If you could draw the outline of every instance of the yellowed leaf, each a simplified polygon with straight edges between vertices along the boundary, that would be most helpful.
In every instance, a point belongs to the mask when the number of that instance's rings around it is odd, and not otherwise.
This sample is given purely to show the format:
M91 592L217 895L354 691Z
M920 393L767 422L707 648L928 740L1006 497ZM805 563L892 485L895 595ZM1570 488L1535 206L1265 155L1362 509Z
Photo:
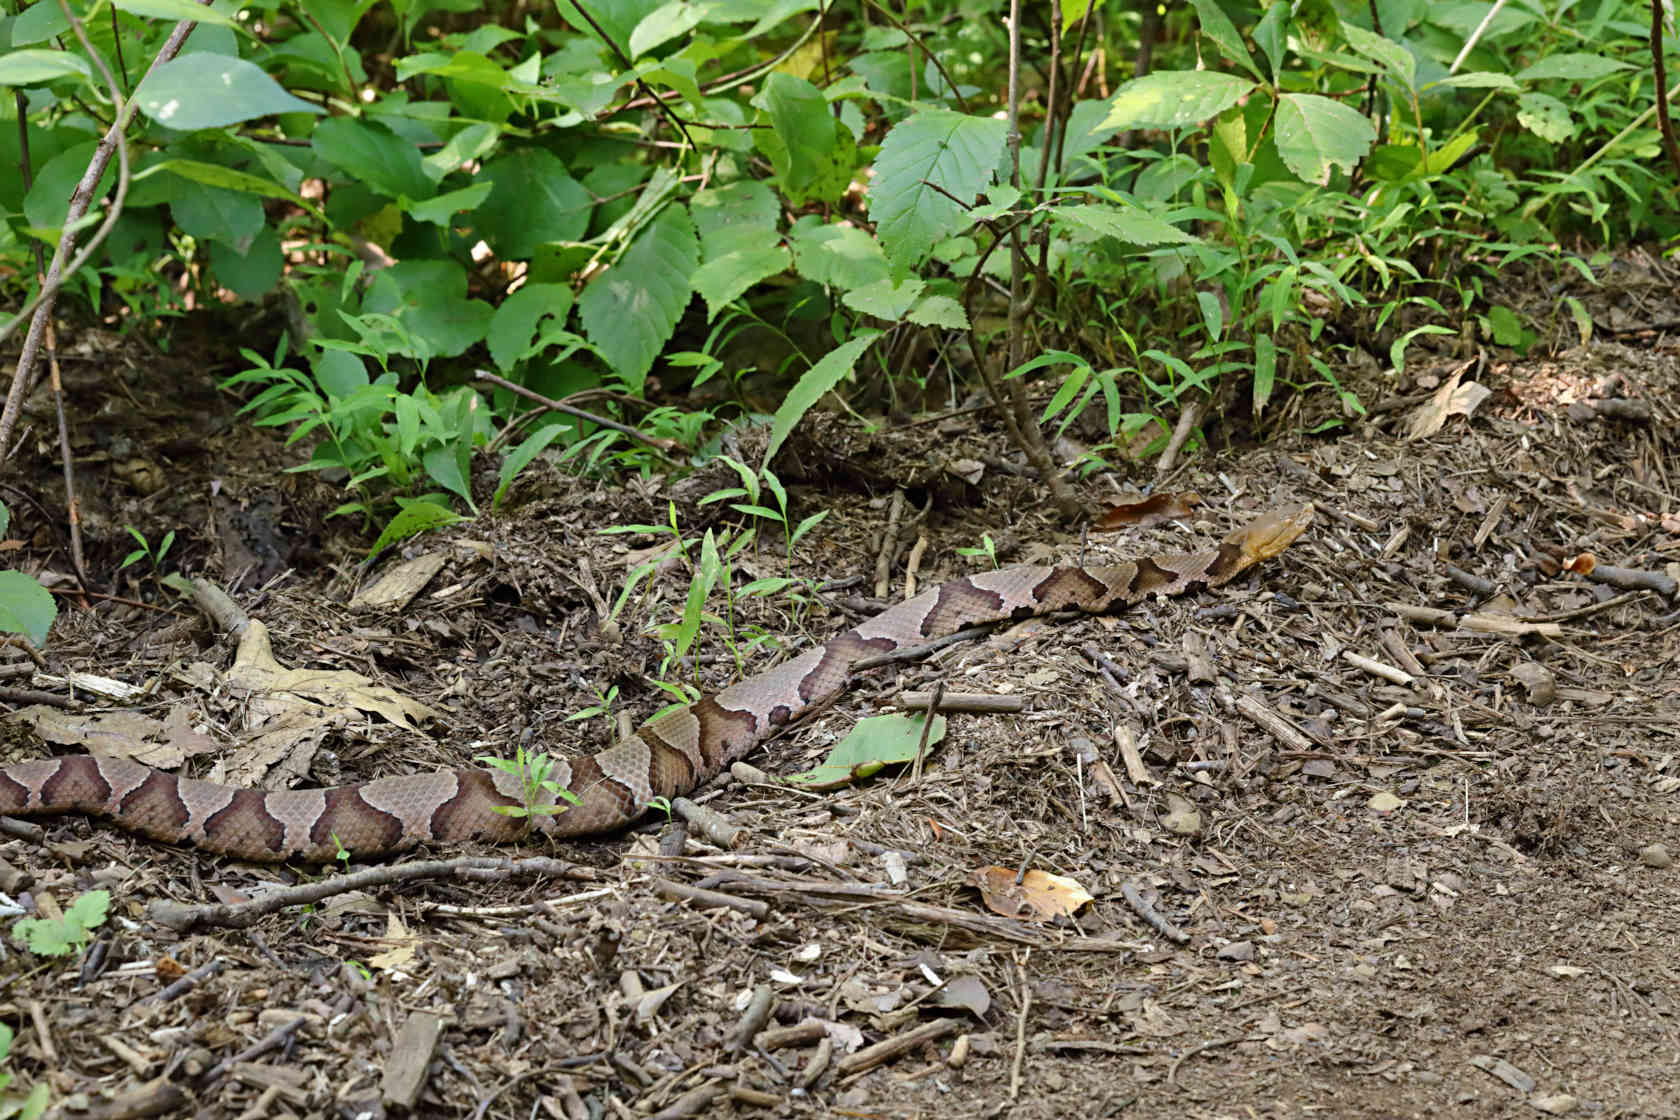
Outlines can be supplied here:
M986 866L971 871L969 883L979 889L988 908L1003 916L1030 921L1047 921L1060 916L1071 915L1092 900L1092 896L1076 880L1035 869L1027 872L1017 883L1017 871L997 866Z

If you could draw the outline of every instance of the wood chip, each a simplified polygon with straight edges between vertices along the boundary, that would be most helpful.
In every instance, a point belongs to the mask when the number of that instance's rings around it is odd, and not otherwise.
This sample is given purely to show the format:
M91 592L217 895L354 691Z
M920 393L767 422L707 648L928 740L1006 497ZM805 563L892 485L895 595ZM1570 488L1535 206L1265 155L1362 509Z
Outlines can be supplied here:
M427 1072L442 1031L442 1021L438 1016L425 1012L413 1012L405 1022L394 1044L382 1080L381 1088L382 1100L387 1107L399 1107L406 1110L412 1110L426 1084Z

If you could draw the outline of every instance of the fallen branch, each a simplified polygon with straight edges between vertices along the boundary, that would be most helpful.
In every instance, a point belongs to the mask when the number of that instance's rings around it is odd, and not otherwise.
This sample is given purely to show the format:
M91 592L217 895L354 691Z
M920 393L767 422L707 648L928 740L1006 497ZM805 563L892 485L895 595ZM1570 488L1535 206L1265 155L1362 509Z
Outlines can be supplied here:
M339 894L426 879L457 878L484 881L554 878L594 881L600 877L596 870L547 857L512 858L485 856L469 856L443 860L424 860L378 867L276 890L246 902L193 905L167 900L154 901L148 910L153 921L182 933L199 926L248 928L267 915L291 906L309 904Z

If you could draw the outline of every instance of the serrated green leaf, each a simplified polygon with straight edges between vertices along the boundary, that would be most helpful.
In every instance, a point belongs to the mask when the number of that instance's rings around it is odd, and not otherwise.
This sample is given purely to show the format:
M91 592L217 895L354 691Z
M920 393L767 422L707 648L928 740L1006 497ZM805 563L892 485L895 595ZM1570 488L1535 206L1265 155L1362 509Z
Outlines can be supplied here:
M24 87L45 83L63 77L72 75L89 76L92 69L83 58L70 52L44 49L12 50L0 56L0 85ZM49 6L56 9L56 4Z
M989 117L969 116L941 108L918 111L896 125L888 134L876 160L875 177L870 186L870 219L876 223L877 236L896 270L902 272L922 260L937 243L972 224L968 208L992 182L1002 154L1007 122Z
M1140 245L1182 244L1196 242L1197 238L1139 207L1127 204L1080 204L1051 210L1052 219L1059 225L1099 236L1112 237L1124 242Z
M1571 53L1549 55L1515 74L1516 81L1523 82L1556 79L1574 82L1590 82L1620 71L1632 68L1631 64L1609 56L1591 53Z
M709 319L715 319L717 315L753 286L770 277L788 270L792 264L792 253L780 244L758 248L742 249L710 260L695 271L692 279L693 287L706 301Z
M836 123L824 94L808 81L788 73L774 72L768 77L764 90L753 102L766 110L780 144L777 150L766 149L785 192L792 197L801 197L822 170L824 160L833 149L837 138Z
M1401 83L1408 90L1415 89L1417 64L1413 55L1400 44L1348 21L1343 21L1341 25L1342 32L1349 46L1360 54L1379 63L1391 77Z
M887 277L890 271L879 242L863 230L851 225L827 224L815 216L807 216L799 219L788 233L796 268L801 276L813 282L844 291L870 284Z
M465 269L452 259L402 261L376 272L363 303L364 311L393 315L408 331L414 344L425 352L411 355L423 359L457 356L485 337L494 311L485 301L467 298L467 277Z
M1541 138L1554 143L1561 143L1570 139L1576 133L1569 107L1561 101L1546 94L1531 91L1519 96L1517 118L1519 123Z
M386 197L422 200L435 195L435 186L424 172L418 149L412 141L398 136L381 125L346 117L334 117L320 123L314 132L310 145L319 156L340 169L353 181L361 183Z
M690 200L689 208L708 261L743 248L744 244L765 245L775 241L780 206L769 186L759 180L741 179L722 187L709 187L695 194Z
M241 25L233 17L207 5L197 3L192 0L112 0L115 7L132 15L175 22L186 21L219 26L242 31Z
M1374 143L1376 134L1369 120L1353 108L1326 97L1309 94L1285 94L1279 98L1276 115L1276 142L1279 154L1290 170L1307 182L1322 186L1328 184L1333 166L1341 166L1350 173Z
M322 114L324 110L289 94L257 65L239 58L201 52L184 55L158 66L145 77L134 96L141 111L159 124L182 131L222 127L261 117L284 113ZM193 4L194 10L209 11Z
M36 648L43 646L57 612L56 603L51 594L33 578L19 571L0 571L0 631L25 635Z
M1202 33L1214 42L1227 59L1240 65L1258 78L1262 76L1249 54L1240 34L1217 0L1191 0L1196 10Z
M943 329L960 330L970 330L970 321L962 305L954 298L944 295L930 295L911 309L905 317L912 324Z
M883 279L872 284L845 292L841 301L851 309L893 322L900 320L926 288L926 282L917 277L911 276L896 282L890 278Z
M499 368L508 370L531 354L534 339L545 319L563 327L573 305L574 297L569 286L561 284L528 284L506 298L493 315L487 337L492 359Z
M485 200L493 189L494 183L482 181L457 190L438 195L421 202L408 202L403 209L418 221L448 227L451 223L451 218L457 213L475 211Z
M1211 71L1157 71L1121 85L1110 100L1110 108L1100 127L1109 130L1148 128L1171 129L1193 126L1217 116L1239 101L1256 87L1256 83L1248 79Z
M92 890L82 894L63 912L66 919L75 923L84 930L91 931L104 923L107 916L110 898L109 892L104 890Z
M530 259L545 245L581 240L587 231L594 203L587 191L569 173L559 158L542 148L522 147L485 165L480 177L494 184L491 194L474 213L474 228L501 256L514 259Z
M579 318L588 337L616 373L638 392L659 351L669 339L692 294L691 279L698 262L699 244L687 209L679 205L669 205L650 223L617 261L589 284L578 299Z
M770 438L761 466L768 466L782 443L805 413L852 372L857 360L881 332L869 330L859 332L852 338L822 358L805 373L787 395L774 417Z

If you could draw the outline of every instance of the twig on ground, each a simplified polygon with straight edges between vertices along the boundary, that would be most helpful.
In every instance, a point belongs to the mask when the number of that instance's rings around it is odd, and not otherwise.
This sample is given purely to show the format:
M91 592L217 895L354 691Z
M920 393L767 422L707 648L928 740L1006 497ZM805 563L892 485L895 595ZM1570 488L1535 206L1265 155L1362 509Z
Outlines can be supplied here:
M656 450L667 453L681 449L676 440L646 435L633 427L544 396L484 370L476 370L475 379L489 382L541 405L546 409L591 422L599 426L622 434Z
M842 1058L836 1065L836 1074L842 1078L855 1077L927 1042L931 1042L962 1029L962 1021L955 1018L943 1018L918 1025L910 1030L887 1039Z
M896 490L890 504L887 524L876 560L874 575L874 593L877 599L885 599L890 589L891 565L896 552L900 524L906 502L904 490Z
M1170 1065L1167 1080L1168 1084L1177 1089L1176 1076L1179 1068L1186 1060L1208 1051L1237 1043L1243 1041L1243 1036L1234 1036L1226 1038L1213 1040L1200 1044L1181 1053Z
M1170 941L1180 944L1190 941L1189 934L1177 927L1158 912L1142 895L1136 885L1129 881L1122 884L1122 896L1128 904L1148 925Z
M1198 424L1206 402L1199 398L1193 398L1184 405L1174 429L1156 464L1155 470L1157 477L1165 475L1174 468L1178 454Z
M1445 566L1446 574L1451 581L1481 597L1489 597L1497 593L1497 585L1492 581L1464 570L1450 563Z
M738 848L747 838L748 830L738 825L726 815L683 797L678 797L671 801L672 810L714 843L726 850Z
M596 870L547 857L514 858L487 856L467 856L450 859L417 861L370 868L314 882L278 889L244 903L188 905L168 900L153 902L149 912L154 921L181 932L203 925L245 929L267 915L290 906L312 903L347 892L427 879L458 877L481 882L538 878L561 878L594 882L600 875Z
M1018 713L1025 709L1025 698L1019 695L1003 694L946 692L934 693L913 690L900 693L893 701L901 708L912 711L929 709L930 703L937 711L993 714L998 713Z
M926 752L935 717L944 693L944 681L938 681L925 706L922 726L916 753L911 770L911 787L919 786L922 777Z
M991 624L967 628L920 645L864 658L852 664L850 672L854 673L887 665L915 661L950 645L986 636L995 628Z
M1587 578L1626 590L1644 590L1653 591L1671 601L1680 589L1675 580L1661 571L1633 569L1603 564L1595 564Z
M739 911L761 921L768 916L770 909L769 904L762 901L745 899L721 892L687 885L655 877L651 881L662 896L677 900L690 902L702 908L727 908Z
M216 626L221 634L234 638L242 637L251 622L248 614L221 588L203 577L194 577L191 581L193 602Z
M761 984L755 987L752 998L725 1044L725 1049L733 1054L739 1052L760 1033L768 1018L774 1003L775 992L769 984Z
M1022 1082L1022 1072L1026 1047L1026 1027L1031 1005L1031 986L1024 967L1025 957L1014 962L1020 988L1020 1004L1017 1019L1016 1044L1011 1069L1009 1092L1010 1099L1014 1100L1018 1098ZM1030 958L1030 949L1026 955Z

